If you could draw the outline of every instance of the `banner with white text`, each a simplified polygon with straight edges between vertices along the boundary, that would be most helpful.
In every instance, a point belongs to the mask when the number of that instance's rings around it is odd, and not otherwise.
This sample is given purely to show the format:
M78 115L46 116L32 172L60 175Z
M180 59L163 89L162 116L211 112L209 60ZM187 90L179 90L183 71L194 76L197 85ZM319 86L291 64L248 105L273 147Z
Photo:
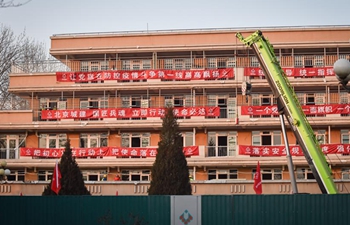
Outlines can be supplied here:
M286 150L284 146L257 146L239 145L239 153L240 155L261 156L285 156L286 154ZM320 146L324 154L349 154L350 152L350 144L324 144ZM300 146L290 146L290 154L294 156L303 156L303 154L302 150Z
M41 119L77 119L100 118L115 118L119 119L126 118L137 118L160 117L165 117L166 108L108 108L104 109L95 109L57 110L41 110ZM215 117L220 115L220 107L176 107L173 110L174 116L179 117L205 116Z
M319 67L315 68L282 68L286 75L286 76L291 77L314 77L321 76L319 77L330 76L335 76L334 72L333 67ZM263 70L259 67L248 67L244 68L244 76L265 76Z
M92 158L99 157L105 157L109 156L120 157L129 157L133 156L138 157L155 157L157 153L157 148L152 148L130 147L100 147L98 148L72 148L72 153L73 157L79 158L92 157ZM24 156L46 158L60 158L62 155L65 149L57 148L32 148L20 147L20 156ZM183 147L183 151L186 157L193 156L199 156L199 146L187 146Z
M350 114L350 104L327 104L325 105L301 105L302 109L306 116L307 115L316 115L337 114ZM277 105L269 105L267 106L241 106L241 115L279 115Z
M80 82L99 81L118 80L116 81L139 80L155 79L174 80L213 80L227 78L233 78L234 76L233 68L227 68L223 69L185 70L134 70L130 71L118 70L101 71L81 72L56 72L56 80L60 82Z

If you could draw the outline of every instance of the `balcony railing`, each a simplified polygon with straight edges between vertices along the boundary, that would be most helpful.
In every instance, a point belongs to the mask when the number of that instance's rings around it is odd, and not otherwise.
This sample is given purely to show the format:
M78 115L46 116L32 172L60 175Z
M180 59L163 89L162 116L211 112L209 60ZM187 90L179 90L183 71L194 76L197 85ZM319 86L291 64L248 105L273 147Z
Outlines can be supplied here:
M208 69L253 67L260 67L255 57L236 57L233 55L229 57L196 58L184 58L162 59L157 59L155 62L153 59L117 60L90 59L87 61L70 61L68 60L64 62L52 60L33 62L21 62L13 65L11 71L12 74L30 73L49 73L56 72L79 71L93 71L116 70L141 70L156 69L175 70ZM301 55L295 56L280 56L279 59L282 67L322 67L332 66L337 59L341 58L350 59L350 54L343 54L341 55L309 55L305 56Z

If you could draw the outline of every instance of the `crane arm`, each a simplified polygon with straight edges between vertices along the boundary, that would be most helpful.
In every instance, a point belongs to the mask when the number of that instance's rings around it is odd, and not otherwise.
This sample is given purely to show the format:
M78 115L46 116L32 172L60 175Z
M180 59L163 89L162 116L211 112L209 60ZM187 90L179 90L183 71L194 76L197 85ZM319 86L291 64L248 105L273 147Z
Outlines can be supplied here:
M281 67L275 55L273 47L267 39L263 36L262 32L258 30L246 38L241 35L241 33L237 33L236 37L247 46L252 48L255 54L256 55L274 95L280 101L283 106L283 111L292 130L302 150L308 164L313 173L322 193L335 194L337 191L331 172L326 159L310 125L304 113L292 87L287 77Z

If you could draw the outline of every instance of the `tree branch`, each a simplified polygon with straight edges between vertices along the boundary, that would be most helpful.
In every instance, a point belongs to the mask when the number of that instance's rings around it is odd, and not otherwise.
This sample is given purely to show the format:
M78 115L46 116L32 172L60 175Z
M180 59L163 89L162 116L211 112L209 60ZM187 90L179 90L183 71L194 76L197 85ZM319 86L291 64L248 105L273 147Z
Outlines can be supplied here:
M22 3L14 3L14 0L9 1L1 0L0 1L0 8L16 7L22 6L26 4L32 0L27 0L26 2Z

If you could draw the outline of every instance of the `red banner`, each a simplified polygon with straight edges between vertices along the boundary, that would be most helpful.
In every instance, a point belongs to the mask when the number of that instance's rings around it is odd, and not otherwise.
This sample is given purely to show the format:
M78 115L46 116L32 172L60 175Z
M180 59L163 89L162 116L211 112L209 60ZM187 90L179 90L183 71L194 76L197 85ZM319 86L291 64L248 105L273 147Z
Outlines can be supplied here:
M350 114L350 104L330 104L328 105L304 105L303 104L302 109L306 115L316 115L337 114ZM272 105L270 106L241 106L241 115L279 115L277 105Z
M292 77L309 77L322 76L320 77L329 76L335 76L334 72L333 67L318 67L316 68L282 68L286 75ZM244 69L244 76L264 76L264 74L263 70L259 67L247 67L245 68Z
M90 157L102 157L106 156L125 157L135 156L140 157L155 157L157 153L157 148L143 148L137 147L133 148L127 147L102 147L98 148L73 148L72 153L73 157L79 158ZM60 158L64 151L64 149L48 148L29 148L21 147L20 150L20 156L40 157L45 158ZM183 151L186 156L195 156L199 155L199 146L186 146L188 147L183 147Z
M239 153L240 155L261 156L284 156L286 155L286 151L285 146L254 146L240 145L239 148ZM323 144L325 145L321 145L322 152L325 154L349 154L350 152L350 144ZM290 151L291 155L296 156L303 156L303 154L302 150L300 146L290 146Z
M66 110L41 110L41 119L76 119L99 118L136 118L159 117L164 117L166 109L164 108L108 108L104 109L88 109ZM176 107L173 111L175 116L178 117L206 116L220 116L220 107Z
M195 70L138 70L126 71L122 70L118 71L104 71L82 72L56 72L56 80L62 82L81 82L109 80L118 80L122 81L127 80L137 80L154 79L177 80L200 80L207 79L212 80L226 78L233 78L234 76L233 68L227 68L225 69L217 69Z

